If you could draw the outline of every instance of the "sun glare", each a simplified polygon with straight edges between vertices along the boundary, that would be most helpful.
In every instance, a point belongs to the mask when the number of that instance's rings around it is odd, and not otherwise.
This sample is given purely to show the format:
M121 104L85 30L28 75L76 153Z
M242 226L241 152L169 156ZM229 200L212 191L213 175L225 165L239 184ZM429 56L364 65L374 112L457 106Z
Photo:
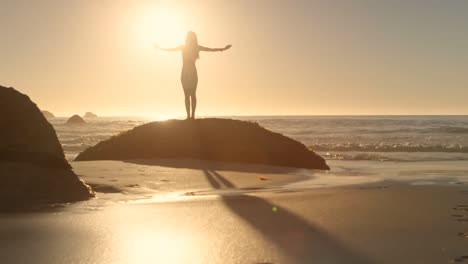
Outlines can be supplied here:
M139 31L140 39L147 45L157 44L162 47L174 47L183 44L184 37L188 29L184 25L182 17L174 10L163 8L158 8L147 12L141 17L141 21L139 27Z
M174 230L158 232L153 232L150 230L145 230L137 229L130 232L125 232L125 236L122 241L126 242L123 244L127 246L122 249L122 255L124 262L133 263L190 263L192 259L199 257L198 247L193 246L200 244L192 241L191 236Z
M179 114L171 114L165 113L162 113L158 114L149 114L145 115L145 119L146 118L151 121L164 121L172 119L178 119L183 118L183 116Z

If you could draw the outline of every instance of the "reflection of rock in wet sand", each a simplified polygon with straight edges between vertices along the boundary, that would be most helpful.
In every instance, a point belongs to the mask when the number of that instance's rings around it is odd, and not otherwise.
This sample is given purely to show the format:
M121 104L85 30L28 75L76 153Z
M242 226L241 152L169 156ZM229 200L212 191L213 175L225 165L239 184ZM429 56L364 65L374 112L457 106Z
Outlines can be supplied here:
M452 214L452 217L458 222L459 222L463 223L468 222L468 205L459 205L452 208L455 212L458 212L456 214ZM452 263L468 263L468 255L464 255L456 258L452 260ZM459 231L458 236L462 238L468 239L468 232L460 232Z
M457 213L453 214L452 215L452 216L456 221L461 222L468 222L468 206L466 205L459 205L453 208L453 210Z
M461 256L453 260L452 263L468 263L468 255L463 255L465 256Z
M459 211L468 212L468 205L457 205L459 206L455 206L453 209L457 211Z
M65 159L63 151L52 126L46 120L44 116L33 102L26 96L13 89L0 86L0 182L0 207L16 208L26 206L31 203L40 201L57 202L77 201L87 199L93 195L89 187L82 182L73 172Z
M301 143L277 133L272 132L261 127L256 123L234 120L209 118L190 121L173 120L161 122L155 122L143 125L99 143L95 146L84 151L77 156L76 161L97 160L122 160L144 158L166 158L175 159L186 158L245 163L252 163L291 167L296 167L327 170L329 168L323 159Z

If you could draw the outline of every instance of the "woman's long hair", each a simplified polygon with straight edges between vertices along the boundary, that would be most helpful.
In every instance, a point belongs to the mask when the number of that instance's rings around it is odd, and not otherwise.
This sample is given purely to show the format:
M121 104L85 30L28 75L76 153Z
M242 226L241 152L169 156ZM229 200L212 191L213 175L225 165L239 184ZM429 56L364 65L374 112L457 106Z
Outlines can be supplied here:
M197 59L199 59L199 47L196 33L191 31L189 31L186 36L185 48L184 53L185 51L186 55L196 60Z

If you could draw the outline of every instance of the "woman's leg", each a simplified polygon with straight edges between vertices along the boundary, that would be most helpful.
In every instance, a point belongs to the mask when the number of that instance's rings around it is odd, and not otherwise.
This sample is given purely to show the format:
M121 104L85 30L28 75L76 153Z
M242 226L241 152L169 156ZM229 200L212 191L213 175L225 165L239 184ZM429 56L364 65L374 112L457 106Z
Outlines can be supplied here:
M194 119L195 119L195 113L197 104L197 100L196 93L198 82L198 77L196 77L193 83L193 87L191 95L191 100L192 114L191 118Z
M193 91L193 92L191 96L191 101L192 113L191 118L194 119L195 119L195 113L197 104L196 91Z
M198 82L198 78L195 72L195 76L191 76L191 78L186 78L182 77L181 79L185 97L185 104L187 116L187 119L191 119L190 118L194 119L197 101L196 96L196 90ZM190 111L192 115L190 117Z
M185 104L186 111L187 117L187 119L190 119L190 93L185 89L184 88Z

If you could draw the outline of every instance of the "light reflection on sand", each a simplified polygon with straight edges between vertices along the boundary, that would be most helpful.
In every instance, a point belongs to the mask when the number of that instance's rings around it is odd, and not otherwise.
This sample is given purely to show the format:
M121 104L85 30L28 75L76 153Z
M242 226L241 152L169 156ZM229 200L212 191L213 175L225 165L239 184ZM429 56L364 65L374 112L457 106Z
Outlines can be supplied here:
M175 192L171 193L158 193L151 196L140 199L133 200L126 202L129 204L140 204L157 203L161 203L180 202L194 200L202 200L207 198L201 197L189 196L188 197L187 192Z
M146 263L153 263L153 261L157 259L159 263L190 263L196 253L196 247L193 245L197 245L200 241L194 241L193 237L187 233L181 233L176 230L161 230L155 231L146 229L145 226L134 226L130 228L123 226L122 230L120 230L119 240L123 242L122 255L126 257L124 263Z

